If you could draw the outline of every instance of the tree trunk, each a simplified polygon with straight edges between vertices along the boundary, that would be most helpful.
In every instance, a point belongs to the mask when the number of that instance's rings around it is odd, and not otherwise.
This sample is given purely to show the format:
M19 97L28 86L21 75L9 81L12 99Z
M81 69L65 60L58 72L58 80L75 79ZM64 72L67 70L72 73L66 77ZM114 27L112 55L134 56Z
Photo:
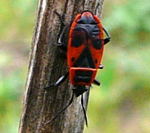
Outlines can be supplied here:
M28 77L26 85L26 90L24 102L24 106L20 123L19 133L82 133L84 125L84 117L80 102L80 98L75 98L73 104L58 117L53 122L49 123L47 122L50 120L68 103L72 93L72 88L69 83L67 79L63 84L58 87L52 88L48 90L50 91L45 91L43 88L47 86L51 83L53 83L62 75L67 71L67 65L65 60L61 56L58 49L55 45L57 43L57 39L59 32L61 29L60 22L57 15L54 13L55 9L59 13L64 15L65 23L70 23L71 21L77 13L87 9L93 11L93 13L98 6L97 15L101 14L103 0L39 0L38 13L37 22L32 44L32 49L29 68ZM84 96L85 106L87 105L88 99L88 91Z

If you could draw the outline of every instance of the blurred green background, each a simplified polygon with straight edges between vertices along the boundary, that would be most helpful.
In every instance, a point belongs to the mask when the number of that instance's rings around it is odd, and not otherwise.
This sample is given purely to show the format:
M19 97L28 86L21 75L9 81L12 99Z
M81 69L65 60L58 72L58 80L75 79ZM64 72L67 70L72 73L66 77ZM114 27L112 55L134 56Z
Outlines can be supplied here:
M150 7L149 0L113 0L115 1L105 0L103 12L103 23L108 31L111 33L112 41L105 48L103 63L106 67L98 73L97 79L101 80L102 85L99 87L93 86L91 90L88 108L89 127L85 129L85 133L150 133L150 79L149 81L150 73L150 44L149 46L150 38ZM37 0L1 0L0 7L0 133L16 133L18 129L19 121L21 113L22 100L27 73L29 58L29 53L31 46L31 42L36 18Z

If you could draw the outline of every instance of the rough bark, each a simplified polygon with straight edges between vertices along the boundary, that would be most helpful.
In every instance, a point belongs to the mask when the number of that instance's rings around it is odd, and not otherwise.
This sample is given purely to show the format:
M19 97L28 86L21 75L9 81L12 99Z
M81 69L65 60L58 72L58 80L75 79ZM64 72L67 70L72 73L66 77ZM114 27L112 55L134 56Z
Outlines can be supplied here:
M61 57L58 48L54 45L57 43L57 39L61 26L58 17L54 14L54 10L64 15L65 22L70 23L71 21L78 12L85 10L90 10L94 12L97 5L99 5L97 14L100 15L102 7L103 0L39 0L38 12L36 28L35 29L35 33L33 37L32 48L28 76L26 86L26 91L24 101L24 106L20 122L19 133L82 133L84 126L84 120L83 113L80 102L80 98L76 98L71 106L63 113L56 119L51 123L45 124L55 116L57 112L61 110L68 102L71 96L72 92L72 87L68 83L68 79L63 84L58 87L52 88L48 91L45 91L43 88L54 82L62 75L67 71L66 61ZM85 99L86 107L88 100L88 91L84 96L84 101Z

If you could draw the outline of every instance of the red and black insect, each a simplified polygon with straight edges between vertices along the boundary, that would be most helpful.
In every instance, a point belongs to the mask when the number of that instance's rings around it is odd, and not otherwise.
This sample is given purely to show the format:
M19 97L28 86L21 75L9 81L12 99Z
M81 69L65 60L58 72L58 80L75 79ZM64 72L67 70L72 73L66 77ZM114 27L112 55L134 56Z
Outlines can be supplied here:
M81 13L77 14L70 27L69 26L68 40L67 44L64 39L64 35L67 28L65 27L58 40L59 45L62 49L66 50L68 68L68 72L57 80L54 84L50 85L50 87L55 86L59 86L68 76L69 74L69 79L70 83L74 86L73 93L74 97L74 93L77 97L81 95L88 90L88 89L91 85L92 84L100 85L100 82L95 79L96 75L98 69L102 69L104 67L101 64L104 49L104 45L110 41L110 37L109 35L102 25L101 20L95 15L92 12L88 11L84 11ZM65 110L72 102L73 101L73 97L69 103L61 112ZM107 38L104 38L104 37L106 33ZM83 104L83 96L81 100ZM56 14L60 17L60 16L57 12ZM82 106L84 111L85 111L83 106ZM46 89L49 88L48 86Z

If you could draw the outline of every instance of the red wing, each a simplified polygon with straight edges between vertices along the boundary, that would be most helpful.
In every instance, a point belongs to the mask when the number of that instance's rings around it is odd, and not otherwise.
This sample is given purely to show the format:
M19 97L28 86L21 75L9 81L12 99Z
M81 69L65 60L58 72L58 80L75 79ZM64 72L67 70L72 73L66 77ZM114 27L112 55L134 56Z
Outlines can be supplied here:
M84 30L79 28L76 28L72 31L71 36L69 39L68 50L67 49L68 53L67 52L68 60L68 64L70 67L74 65L75 62L78 58L82 52L85 47L87 43L87 39L86 38L87 34Z

